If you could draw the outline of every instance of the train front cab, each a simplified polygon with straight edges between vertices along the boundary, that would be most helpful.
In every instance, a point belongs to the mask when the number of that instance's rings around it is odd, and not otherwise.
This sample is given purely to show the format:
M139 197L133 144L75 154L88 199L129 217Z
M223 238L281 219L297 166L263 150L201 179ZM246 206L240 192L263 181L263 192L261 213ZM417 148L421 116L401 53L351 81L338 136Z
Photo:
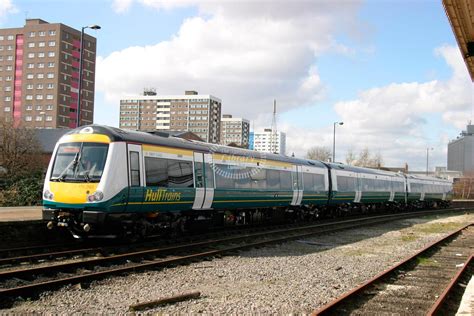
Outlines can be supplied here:
M90 231L93 226L99 226L104 223L108 212L113 211L123 211L123 203L128 197L127 175L122 171L127 170L125 155L125 143L113 143L108 136L103 134L96 134L90 126L64 135L58 142L53 153L45 178L43 193L43 220L48 221L49 229L57 226L69 228L76 235Z

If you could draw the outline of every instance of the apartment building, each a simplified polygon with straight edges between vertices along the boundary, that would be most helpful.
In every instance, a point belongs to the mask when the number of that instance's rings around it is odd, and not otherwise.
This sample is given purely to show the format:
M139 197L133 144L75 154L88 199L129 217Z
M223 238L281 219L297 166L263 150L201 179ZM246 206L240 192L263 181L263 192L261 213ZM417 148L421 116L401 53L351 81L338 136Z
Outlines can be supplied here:
M81 32L61 23L49 23L40 19L27 19L24 27L0 29L0 119L12 120L16 126L22 126L32 128L72 128L82 125L93 123L96 50L96 39L88 34L84 35L83 64L82 99L80 110L80 122L77 121L80 51L80 40Z
M250 139L250 149L252 149L261 152L274 153L284 155L286 154L286 135L284 132L272 131L272 129L264 129L261 131L255 132L251 132Z
M157 95L154 90L145 90L142 96L131 96L120 100L120 128L145 131L165 130L182 131L189 131L194 133L207 142L216 143L220 143L221 100L211 95L201 95L194 91L185 91L185 95Z
M244 148L248 148L249 144L249 137L250 123L247 119L241 118L235 118L228 114L224 114L221 120L221 126L220 130L221 134L220 139L220 143L224 145L234 144L240 147Z

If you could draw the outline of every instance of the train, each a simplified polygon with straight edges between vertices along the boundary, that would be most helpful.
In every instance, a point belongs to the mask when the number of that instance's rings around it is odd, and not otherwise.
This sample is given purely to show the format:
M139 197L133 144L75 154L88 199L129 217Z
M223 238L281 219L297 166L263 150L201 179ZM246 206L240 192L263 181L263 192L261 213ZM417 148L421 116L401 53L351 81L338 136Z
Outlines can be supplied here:
M256 222L310 220L321 218L390 210L411 209L425 207L446 207L452 199L452 182L443 179L410 175L380 170L285 156L173 137L164 137L151 133L127 130L101 125L88 125L71 130L60 138L55 147L46 173L43 192L43 205L42 216L49 229L68 229L75 238L91 238L95 237L114 238L139 238L154 235L164 235L184 232L199 227L208 227L251 224Z

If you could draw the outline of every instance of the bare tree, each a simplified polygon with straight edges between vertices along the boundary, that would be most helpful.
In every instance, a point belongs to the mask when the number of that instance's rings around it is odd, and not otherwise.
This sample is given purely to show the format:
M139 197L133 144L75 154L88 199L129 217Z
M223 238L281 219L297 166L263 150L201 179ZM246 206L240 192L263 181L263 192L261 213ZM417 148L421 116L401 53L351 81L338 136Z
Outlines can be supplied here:
M383 159L381 155L382 154L378 154L372 155L371 154L368 148L366 147L358 154L360 155L355 155L353 151L351 149L348 153L346 157L346 162L347 164L356 166L372 168L380 168L383 164Z
M25 174L37 170L42 167L39 161L40 150L33 130L20 127L14 128L14 127L12 122L0 121L0 166L4 168L7 176L15 176Z
M350 165L354 165L357 159L357 157L352 148L347 152L346 157L346 164Z
M331 157L331 152L329 148L325 147L318 146L314 146L309 149L306 155L306 158L316 160L324 161L328 161Z

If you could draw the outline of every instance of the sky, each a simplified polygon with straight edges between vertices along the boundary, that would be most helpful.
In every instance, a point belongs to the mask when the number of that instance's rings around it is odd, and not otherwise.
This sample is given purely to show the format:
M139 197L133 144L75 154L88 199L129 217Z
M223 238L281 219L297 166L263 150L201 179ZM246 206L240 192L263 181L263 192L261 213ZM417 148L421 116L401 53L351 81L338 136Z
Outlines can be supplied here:
M271 125L273 100L278 104L277 129L287 133L287 154L303 157L312 146L322 146L333 149L333 122L345 122L336 128L336 160L344 163L347 151L360 152L367 147L371 153L381 155L385 166L403 166L406 162L411 170L425 170L427 148L434 148L429 151L430 168L447 165L447 143L455 139L473 117L474 97L473 86L440 0L380 0L376 1L340 0L224 0L216 1L178 0L0 0L0 28L23 26L26 18L40 18L51 23L62 23L78 29L85 25L99 24L102 30L86 30L98 40L94 123L118 126L120 97L141 94L144 88L155 88L159 94L181 94L186 90L195 90L202 94L210 94L222 99L222 113L250 119L252 128L257 130Z

